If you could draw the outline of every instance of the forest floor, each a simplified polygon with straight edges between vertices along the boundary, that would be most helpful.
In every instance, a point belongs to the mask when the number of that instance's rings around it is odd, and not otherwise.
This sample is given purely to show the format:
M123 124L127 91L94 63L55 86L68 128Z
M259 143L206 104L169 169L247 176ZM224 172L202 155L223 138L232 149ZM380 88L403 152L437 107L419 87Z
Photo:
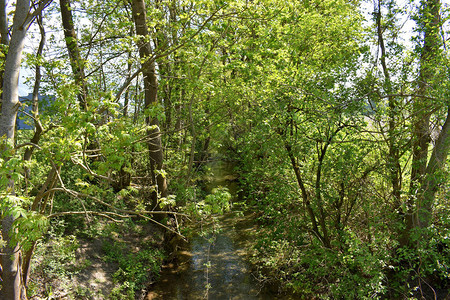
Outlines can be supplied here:
M143 299L147 292L145 287L149 286L155 279L154 274L159 271L163 260L163 231L155 225L146 223L121 225L102 224L102 228L88 235L84 232L77 235L55 235L51 234L38 244L33 261L31 279L28 290L29 300L52 299L81 299L86 300L121 299Z

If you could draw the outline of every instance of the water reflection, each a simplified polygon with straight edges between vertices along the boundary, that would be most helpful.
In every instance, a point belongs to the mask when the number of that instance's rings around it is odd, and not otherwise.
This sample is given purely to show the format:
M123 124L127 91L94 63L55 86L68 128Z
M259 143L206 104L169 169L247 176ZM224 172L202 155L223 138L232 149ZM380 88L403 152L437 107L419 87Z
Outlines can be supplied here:
M222 230L217 233L208 235L204 237L198 236L191 239L190 250L179 254L185 257L180 259L186 261L176 268L172 266L164 270L158 283L154 285L147 299L185 299L189 300L204 299L216 300L225 299L242 300L265 299L281 299L282 297L264 289L254 277L245 259L246 254L243 243L239 239L240 231L250 230L247 225L234 223L246 218L238 218L230 214L221 218Z
M218 223L221 229L204 237L196 236L192 238L188 250L179 252L178 257L179 262L176 266L170 265L164 269L158 282L151 287L147 299L188 300L206 299L213 300L254 300L291 299L291 297L280 295L266 287L262 287L252 274L246 259L246 250L249 246L248 240L252 238L252 232L257 228L252 215L244 216L231 212L219 218ZM225 162L219 161L211 164L211 171L213 175L206 182L208 192L218 186L226 186L235 199L237 196L237 176L234 172L234 164Z

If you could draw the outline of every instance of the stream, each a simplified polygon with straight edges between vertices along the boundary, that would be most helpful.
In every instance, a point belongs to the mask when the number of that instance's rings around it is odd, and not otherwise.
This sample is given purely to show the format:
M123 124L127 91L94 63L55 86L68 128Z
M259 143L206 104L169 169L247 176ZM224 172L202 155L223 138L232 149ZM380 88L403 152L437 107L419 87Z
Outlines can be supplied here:
M159 281L152 285L146 299L170 299L185 300L208 299L212 300L229 299L237 300L268 299L293 299L286 296L281 295L258 282L251 271L250 266L247 262L249 241L252 232L257 229L252 212L244 214L232 209L232 211L220 216L214 224L209 227L214 226L214 230L205 236L199 235L192 237L186 249L177 254L177 264L170 264L164 267ZM232 195L236 198L236 183L230 180L229 165L220 163L213 167L214 180L210 180L211 187L226 186ZM199 229L199 233L203 230Z

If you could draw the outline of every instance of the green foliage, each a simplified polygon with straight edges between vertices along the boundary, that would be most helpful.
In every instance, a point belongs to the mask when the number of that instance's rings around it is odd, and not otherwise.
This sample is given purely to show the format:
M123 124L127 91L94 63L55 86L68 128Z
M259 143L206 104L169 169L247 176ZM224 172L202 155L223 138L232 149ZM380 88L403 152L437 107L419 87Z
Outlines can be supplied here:
M310 244L304 232L296 232L298 224L294 220L290 220L284 224L276 224L274 230L262 232L258 237L252 261L260 266L260 276L266 279L275 278L283 282L284 287L290 289L306 298L314 297L340 299L370 299L375 294L383 294L386 290L384 269L390 259L382 249L377 250L369 244L364 243L355 236L348 236L345 241L348 246L344 249L328 249L315 242ZM290 236L289 231L297 233L296 237ZM278 230L284 226L284 230Z
M158 199L162 208L181 211L201 220L231 210L231 189L218 187L207 193L208 160L226 159L238 165L241 194L246 205L255 211L262 233L255 241L255 263L261 266L261 275L284 282L285 286L309 297L356 299L386 295L393 289L399 295L414 295L422 282L433 281L445 287L449 279L449 216L448 169L431 174L440 190L430 206L431 226L405 234L407 217L420 212L420 181L410 182L414 165L411 161L415 118L430 119L426 127L433 130L433 139L427 140L429 150L438 144L436 138L446 119L450 87L447 51L440 39L447 40L448 7L444 7L438 24L433 24L433 13L428 5L439 1L422 1L402 7L395 1L379 1L365 21L361 1L329 0L293 1L265 0L257 2L211 0L146 2L150 36L144 37L153 47L150 59L158 65L158 102L144 108L141 74L126 82L145 62L139 57L129 4L119 1L80 0L73 11L88 90L88 109L81 109L78 100L79 88L60 40L51 33L43 56L25 55L28 68L44 67L41 92L55 95L55 100L39 117L44 131L30 161L23 162L24 147L1 148L0 162L0 209L3 216L10 215L15 219L13 241L26 250L49 229L56 255L43 262L50 277L71 275L58 272L64 259L71 264L76 245L72 232L88 238L114 235L115 225L100 226L87 211L123 214L148 210L155 187L152 177L160 174L169 181L169 196ZM104 246L108 260L120 264L114 278L119 284L111 297L131 299L152 273L156 274L162 259L161 253L153 248L131 251L123 242L113 242ZM165 169L152 174L148 133L157 125L147 126L146 118L158 123L164 147ZM402 41L403 20L416 20L411 44ZM53 9L44 14L45 27L59 33ZM28 143L34 132L18 132L16 145ZM73 212L57 219L62 223L48 221L48 215ZM7 46L0 46L0 67L2 71ZM58 170L56 178L48 178L54 168ZM424 46L425 42L435 45L434 49ZM124 81L129 86L121 91ZM30 209L35 200L35 212Z
M147 284L150 278L157 278L159 274L160 268L164 257L161 250L149 248L136 251L130 250L131 245L121 242L114 241L112 242L106 242L103 247L107 261L118 263L118 270L114 273L113 277L117 286L113 291L111 295L112 299L135 299L135 293Z
M38 273L45 278L58 279L62 282L69 281L71 276L80 270L80 266L76 265L75 252L79 246L78 242L75 236L71 235L67 235L63 236L50 231L48 238L44 241L48 243L44 247L44 242L40 242L36 247L36 258L39 260L35 262L37 268L35 273Z
M231 209L231 195L226 187L217 187L212 190L211 194L206 195L205 199L189 204L187 210L193 213L197 216L205 218L206 217L215 214L223 214Z
M416 247L406 246L398 248L395 257L392 259L395 282L391 287L394 294L400 295L405 294L414 296L420 294L428 295L440 290L445 290L448 288L450 276L450 258L449 260L450 248L448 225L441 224L445 227L433 226L424 230L415 232L415 243ZM430 282L433 284L435 291L429 291ZM403 278L410 279L405 283ZM422 236L427 236L427 239L423 239Z
M20 184L23 177L20 171L22 170L23 164L21 160L15 155L13 156L1 161L0 172L0 197L2 200L0 203L0 211L2 216L10 216L14 219L13 230L11 233L11 245L20 245L24 250L28 250L34 241L38 240L48 228L48 219L43 215L37 212L28 210L28 207L31 203L32 199L21 195L15 196L10 193L10 181Z

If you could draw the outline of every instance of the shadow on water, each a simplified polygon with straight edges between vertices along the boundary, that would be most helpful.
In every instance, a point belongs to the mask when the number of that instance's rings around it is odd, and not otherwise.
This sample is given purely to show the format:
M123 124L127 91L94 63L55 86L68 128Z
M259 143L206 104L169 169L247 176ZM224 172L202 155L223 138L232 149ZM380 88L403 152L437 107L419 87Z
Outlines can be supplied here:
M204 299L216 300L225 299L250 299L290 299L289 297L281 295L261 285L253 275L246 260L248 254L246 251L251 234L256 228L252 214L243 215L230 212L218 218L219 230L211 230L214 232L205 236L197 235L192 238L187 250L178 252L178 265L170 264L163 269L160 280L151 287L147 299L185 299L189 300ZM232 178L228 169L229 165L212 166L215 178L211 181L210 189L220 185ZM227 184L231 193L236 193L236 188ZM225 169L225 173L217 174ZM214 170L215 166L219 170Z

